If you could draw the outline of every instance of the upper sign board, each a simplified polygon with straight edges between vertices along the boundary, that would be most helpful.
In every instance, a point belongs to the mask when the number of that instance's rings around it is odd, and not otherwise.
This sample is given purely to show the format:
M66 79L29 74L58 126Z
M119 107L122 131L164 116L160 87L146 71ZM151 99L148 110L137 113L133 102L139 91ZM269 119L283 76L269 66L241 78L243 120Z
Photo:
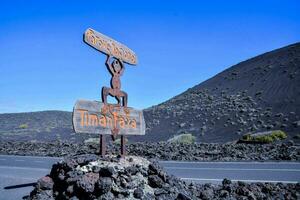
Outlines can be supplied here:
M85 31L84 36L84 41L91 46L96 49L105 54L110 55L123 61L127 63L133 65L137 65L138 61L136 54L130 49L126 46L116 41L111 38L100 33L90 28Z

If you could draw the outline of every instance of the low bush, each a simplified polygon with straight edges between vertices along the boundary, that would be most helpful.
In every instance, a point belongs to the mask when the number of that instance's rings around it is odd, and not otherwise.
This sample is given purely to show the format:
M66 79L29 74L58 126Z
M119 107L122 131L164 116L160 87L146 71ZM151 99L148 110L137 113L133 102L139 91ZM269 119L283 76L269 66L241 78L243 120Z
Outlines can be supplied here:
M287 138L287 134L284 132L280 130L273 130L275 131L271 131L266 134L259 135L255 135L247 134L243 136L243 140L248 141L260 142L265 143L271 143L277 140L281 140Z
M284 132L280 130L275 130L277 131L272 131L271 136L275 139L282 139L280 140L285 139L287 138L287 134Z
M255 137L254 140L255 141L266 143L270 143L274 142L274 138L271 136L257 136L259 137Z
M100 143L100 139L98 138L89 138L85 140L84 143L88 143L99 144ZM118 145L122 144L121 143L121 139L120 138L116 139L114 142L113 140L113 144ZM125 143L129 142L128 141L127 137L126 139L125 137ZM110 139L108 136L107 139ZM108 140L107 142L109 142Z
M25 129L28 128L28 125L26 124L23 124L19 125L20 130L21 129Z
M99 144L100 143L99 138L89 138L85 140L84 143L90 143Z
M191 134L187 133L186 134L182 134L174 136L174 137L169 139L168 142L173 143L181 143L190 144L195 143L196 139L196 137Z
M119 139L116 139L113 143L117 145L121 145L121 138L117 138ZM126 139L125 137L125 143L129 142L128 141L127 137Z

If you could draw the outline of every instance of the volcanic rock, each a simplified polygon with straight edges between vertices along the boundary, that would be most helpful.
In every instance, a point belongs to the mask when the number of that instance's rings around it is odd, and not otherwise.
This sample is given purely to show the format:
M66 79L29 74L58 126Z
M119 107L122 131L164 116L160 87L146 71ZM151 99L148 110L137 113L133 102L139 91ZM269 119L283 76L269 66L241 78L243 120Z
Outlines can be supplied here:
M214 184L200 184L192 183L188 184L181 180L167 174L155 160L149 160L135 156L130 156L123 158L112 156L98 157L94 155L82 155L69 157L53 166L50 175L43 177L39 179L34 189L26 199L36 200L57 199L88 200L93 199L141 199L150 200L154 199L169 200L214 199L300 199L300 184L266 183L256 183L234 182L225 178L220 185ZM96 165L100 170L94 171Z
M279 143L259 145L255 144L236 144L235 142L223 144L213 143L196 143L188 144L163 142L153 143L135 143L127 145L127 151L129 155L142 156L150 159L171 160L210 161L260 161L264 160L291 161L300 161L300 144L290 141L285 142L287 143ZM95 144L76 144L68 143L67 148L66 148L64 143L53 143L9 142L4 142L0 141L0 154L20 155L41 156L53 156L60 157L66 154L71 156L74 155L99 152L99 145ZM158 174L159 166L155 166L152 162L149 166L148 171L137 166L125 167L126 173L134 175L139 171L144 175L151 175ZM83 172L74 170L72 171L68 171L69 180L74 179ZM74 168L74 165L77 165L73 159L68 159L65 164L68 169ZM109 146L108 152L119 153L119 145L115 146ZM99 166L93 166L92 171L95 173L99 173L101 169ZM62 180L65 178L66 174L61 173L59 176ZM80 163L88 162L88 160L80 160ZM165 181L164 176L160 174L160 178ZM91 156L94 160L98 156ZM113 172L102 172L100 173L115 173Z
M39 189L46 190L50 190L52 189L54 184L52 178L48 177L50 176L46 176L41 178L37 181L37 186L35 186Z
M91 199L174 199L194 199L198 198L188 189L186 183L172 176L167 175L156 161L150 161L141 157L132 156L128 156L124 158L113 156L98 157L94 155L85 154L66 158L53 166L50 175L39 179L38 183L35 188L31 193L29 199L82 199L86 200ZM98 172L95 172L95 165L99 168Z

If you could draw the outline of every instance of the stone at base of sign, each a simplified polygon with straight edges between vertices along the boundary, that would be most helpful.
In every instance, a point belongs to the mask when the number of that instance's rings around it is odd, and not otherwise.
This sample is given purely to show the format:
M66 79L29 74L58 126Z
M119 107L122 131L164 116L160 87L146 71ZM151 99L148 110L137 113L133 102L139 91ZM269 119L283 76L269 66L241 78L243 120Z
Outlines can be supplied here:
M144 119L143 112L130 107L123 107L116 104L105 104L98 101L78 100L74 106L73 115L73 126L76 133L80 133L103 134L103 135L107 134L111 135L113 129L118 129L118 135L145 135L145 123Z

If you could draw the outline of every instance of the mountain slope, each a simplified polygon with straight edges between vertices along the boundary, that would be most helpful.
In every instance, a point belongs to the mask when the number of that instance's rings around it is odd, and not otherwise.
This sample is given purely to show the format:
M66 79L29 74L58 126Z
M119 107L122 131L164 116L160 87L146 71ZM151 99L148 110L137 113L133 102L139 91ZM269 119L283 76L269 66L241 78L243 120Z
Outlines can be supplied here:
M299 74L300 70L300 42L292 45L263 54L240 63L229 68L204 82L161 104L149 108L144 111L148 129L146 136L142 139L151 140L165 140L174 135L184 132L188 132L193 134L197 137L199 141L212 142L225 142L237 139L242 134L266 130L281 129L287 131L290 136L300 133L300 129L296 122L300 120L300 78Z
M24 141L33 140L47 141L60 140L75 140L74 135L72 128L72 113L63 111L43 111L41 112L15 113L0 114L0 139L3 140L26 140Z
M239 139L244 133L280 129L287 132L290 138L300 133L300 42L292 45L263 54L240 63L229 68L204 82L197 85L163 103L144 110L145 119L147 128L145 136L131 137L129 141L155 141L166 140L175 135L188 132L196 136L198 141L211 142L225 142ZM60 111L44 111L41 112L0 114L0 140L38 140L42 141L65 140L77 142L96 135L74 134L72 127L72 113Z

